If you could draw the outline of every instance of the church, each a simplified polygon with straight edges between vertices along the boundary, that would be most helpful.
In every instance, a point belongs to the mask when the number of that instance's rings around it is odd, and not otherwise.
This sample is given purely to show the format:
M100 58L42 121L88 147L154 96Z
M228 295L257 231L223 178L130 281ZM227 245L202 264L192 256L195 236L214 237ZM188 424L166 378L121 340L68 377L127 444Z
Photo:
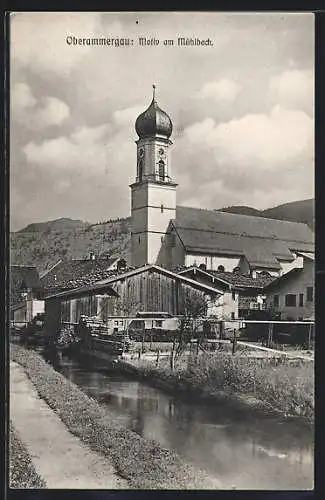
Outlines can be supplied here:
M136 119L135 128L138 138L136 142L137 149L136 174L135 181L131 185L131 267L138 267L147 264L154 264L171 269L182 267L198 266L204 269L222 272L239 272L255 278L261 274L279 277L295 268L302 268L305 256L314 252L314 234L306 224L224 212L215 210L177 206L177 184L173 179L171 152L173 126L170 116L158 106L153 85L153 96L150 106Z

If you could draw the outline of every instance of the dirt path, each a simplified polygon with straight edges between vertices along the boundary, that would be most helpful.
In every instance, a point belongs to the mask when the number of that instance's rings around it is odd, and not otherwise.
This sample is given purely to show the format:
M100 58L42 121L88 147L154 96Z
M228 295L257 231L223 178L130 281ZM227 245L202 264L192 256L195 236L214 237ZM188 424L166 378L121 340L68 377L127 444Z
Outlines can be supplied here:
M127 481L119 477L111 463L106 459L90 450L75 436L71 434L55 413L44 401L40 399L34 387L18 364L10 361L10 417L15 428L18 432L30 455L37 472L45 481L48 488L55 489L125 489L129 487Z

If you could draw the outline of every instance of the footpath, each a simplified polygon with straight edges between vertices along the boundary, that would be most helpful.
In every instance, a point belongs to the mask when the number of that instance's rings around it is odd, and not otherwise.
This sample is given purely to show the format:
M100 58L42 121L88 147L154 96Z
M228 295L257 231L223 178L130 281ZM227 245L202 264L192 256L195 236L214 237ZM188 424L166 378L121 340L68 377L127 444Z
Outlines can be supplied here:
M10 419L15 429L26 447L37 473L45 482L47 488L54 489L125 489L129 488L127 481L117 475L113 465L104 457L92 451L75 436L71 434L53 410L48 406L44 400L40 399L34 387L18 363L10 361Z

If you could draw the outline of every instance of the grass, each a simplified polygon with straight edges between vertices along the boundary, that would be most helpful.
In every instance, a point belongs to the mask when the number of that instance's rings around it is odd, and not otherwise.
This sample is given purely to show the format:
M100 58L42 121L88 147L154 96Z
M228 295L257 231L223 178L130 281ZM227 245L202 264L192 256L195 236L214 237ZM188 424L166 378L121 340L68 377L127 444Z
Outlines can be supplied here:
M307 423L312 425L314 417L314 364L311 362L295 361L284 359L280 363L271 358L263 358L257 359L246 357L243 351L234 356L222 352L200 354L197 363L193 355L186 361L182 359L176 363L175 371L171 372L168 359L161 359L159 368L155 367L154 363L144 359L133 362L136 370L146 378L155 382L160 381L170 388L178 389L188 393L194 392L197 396L216 398L221 395L230 397L233 401L237 398L240 402L249 402L249 399L255 399L255 406L259 409L263 408L268 411L279 412L285 416L299 417Z
M42 478L37 473L27 450L10 422L9 433L9 488L31 488L35 489L46 488L46 484Z
M209 488L209 479L204 472L185 463L175 452L161 448L155 441L146 439L129 430L118 427L109 411L85 394L74 384L52 368L35 352L16 345L11 345L10 352L11 359L19 363L35 387L39 395L58 415L71 433L79 437L89 448L106 456L111 460L120 476L128 480L131 488L142 489L202 489Z

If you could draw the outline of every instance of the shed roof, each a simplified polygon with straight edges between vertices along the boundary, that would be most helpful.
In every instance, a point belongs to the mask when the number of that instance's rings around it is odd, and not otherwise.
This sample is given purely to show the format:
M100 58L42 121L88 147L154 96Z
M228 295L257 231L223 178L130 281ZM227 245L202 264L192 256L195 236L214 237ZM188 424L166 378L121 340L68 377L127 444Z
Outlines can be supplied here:
M310 228L305 224L266 218L195 208L177 206L176 218L172 222L187 252L213 254L219 254L239 256L245 256L251 267L268 267L276 269L280 268L279 260L293 260L292 251L314 252L314 235Z
M193 265L192 267L179 271L179 274L187 274L191 275L196 273L204 277L210 278L211 280L214 279L214 282L226 284L229 288L252 289L262 289L268 284L272 282L275 278L271 276L263 275L259 275L254 278L250 276L244 275L240 273L223 272L212 270L203 270Z
M93 260L91 259L69 259L61 260L40 278L45 289L52 289L65 288L65 285L71 282L76 282L66 288L75 288L87 283L78 283L77 281L84 277L102 273L109 269L118 259L116 258L97 258Z
M157 265L146 264L148 265L141 266L137 268L133 268L123 272L119 272L113 270L102 273L102 278L98 280L98 276L92 275L88 279L88 284L84 283L76 286L72 289L69 290L51 291L46 298L62 296L62 297L78 293L79 295L96 290L98 291L108 285L112 285L117 282L132 276L150 271L154 271L160 273L187 284L194 288L203 290L208 294L221 294L223 293L222 289L198 282L188 277L180 275Z

